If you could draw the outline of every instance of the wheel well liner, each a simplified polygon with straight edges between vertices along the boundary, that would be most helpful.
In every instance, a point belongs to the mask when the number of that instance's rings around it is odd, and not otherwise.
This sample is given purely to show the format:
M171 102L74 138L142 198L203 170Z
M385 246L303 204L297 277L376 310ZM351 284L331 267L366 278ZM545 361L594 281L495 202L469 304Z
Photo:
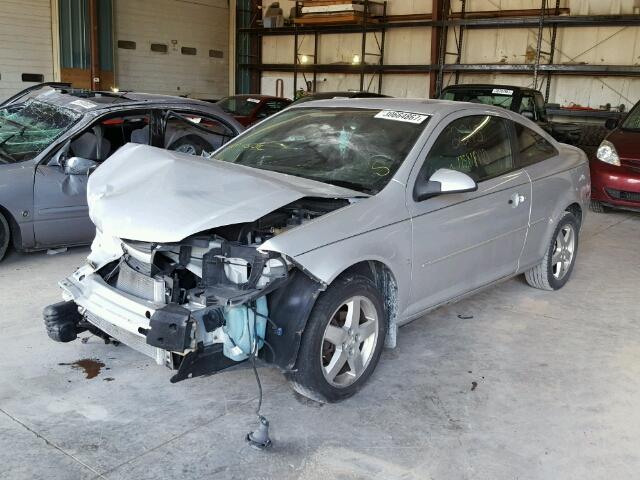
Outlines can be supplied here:
M579 228L581 228L583 219L582 208L578 203L574 203L570 205L564 210L571 212L576 218L578 225Z
M319 294L324 289L324 285L313 279L300 270L296 269L290 275L285 285L269 294L267 298L270 321L265 334L265 340L268 347L261 350L261 354L265 361L272 363L285 370L290 370L294 368L302 336L312 309Z

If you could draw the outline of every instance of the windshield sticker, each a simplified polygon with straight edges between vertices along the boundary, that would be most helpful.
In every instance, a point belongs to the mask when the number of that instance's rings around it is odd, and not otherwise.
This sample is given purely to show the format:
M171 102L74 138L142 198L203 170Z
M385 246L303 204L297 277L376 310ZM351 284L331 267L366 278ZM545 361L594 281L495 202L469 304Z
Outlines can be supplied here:
M494 88L492 91L492 94L496 94L511 95L513 94L513 90L507 89Z
M256 103L260 103L260 100L258 99L251 98L247 98L248 103L249 102Z
M428 118L428 115L423 115L407 112L396 111L388 110L384 110L376 114L374 118L380 118L390 120L419 124Z
M75 105L85 109L90 109L95 107L97 105L94 103L86 100L80 99L79 99L70 103L70 105Z

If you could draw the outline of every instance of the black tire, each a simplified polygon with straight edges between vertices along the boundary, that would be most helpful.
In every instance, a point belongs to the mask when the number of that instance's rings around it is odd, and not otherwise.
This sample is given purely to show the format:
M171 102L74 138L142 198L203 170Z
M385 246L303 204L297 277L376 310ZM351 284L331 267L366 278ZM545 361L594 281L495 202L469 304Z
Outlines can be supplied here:
M536 288L546 290L557 290L561 288L566 284L570 277L574 268L577 256L579 243L579 228L577 220L573 213L565 211L557 225L550 240L546 254L540 264L525 272L525 278L529 285ZM568 268L561 278L557 278L554 274L554 268L552 258L557 249L556 240L560 231L568 226L572 227L575 238L573 248L573 253Z
M11 237L11 233L9 225L6 218L0 213L0 261L3 259L7 252L10 243Z
M596 213L604 213L606 212L606 208L600 201L596 200L591 200L590 203L590 210Z
M203 151L208 152L212 152L215 150L211 144L200 136L191 134L180 138L171 144L168 148L168 150L177 151L197 155L201 155Z
M329 403L341 401L355 394L369 378L378 363L384 344L387 327L387 319L382 296L373 282L364 276L354 275L336 280L318 299L312 311L303 334L295 370L286 376L294 390L302 395L318 402ZM365 297L375 309L377 316L377 335L370 359L366 364L361 374L350 384L343 386L336 386L327 380L323 371L324 353L329 342L324 339L325 331L329 323L341 314L337 312L347 300L353 297ZM343 369L351 370L349 363L345 363ZM365 350L360 345L358 349Z

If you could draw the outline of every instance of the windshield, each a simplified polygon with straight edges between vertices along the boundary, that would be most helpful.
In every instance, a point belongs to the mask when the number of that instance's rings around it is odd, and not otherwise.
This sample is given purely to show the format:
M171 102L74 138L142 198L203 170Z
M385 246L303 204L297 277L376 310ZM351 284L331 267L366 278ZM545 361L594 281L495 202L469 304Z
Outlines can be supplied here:
M497 88L490 90L486 89L452 90L443 92L440 98L444 100L449 100L470 102L502 107L507 109L511 109L513 90Z
M427 123L428 115L384 110L345 108L316 108L287 109L282 113L265 121L215 153L215 159L301 177L348 188L374 195L389 182L413 146Z
M622 124L622 129L627 130L640 131L640 101L630 112Z
M30 99L18 108L14 105L0 109L0 163L13 163L33 159L73 124L81 115L68 109Z
M218 102L218 104L225 112L240 116L249 116L253 110L257 107L261 100L249 97L226 97Z

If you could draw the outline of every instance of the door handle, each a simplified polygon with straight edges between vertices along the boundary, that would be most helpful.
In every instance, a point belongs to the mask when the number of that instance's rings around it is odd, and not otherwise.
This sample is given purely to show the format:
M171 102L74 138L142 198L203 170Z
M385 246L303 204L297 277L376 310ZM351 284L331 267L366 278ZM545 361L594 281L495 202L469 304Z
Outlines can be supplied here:
M517 192L513 194L512 194L510 198L508 203L514 208L525 202L526 198L525 196Z

